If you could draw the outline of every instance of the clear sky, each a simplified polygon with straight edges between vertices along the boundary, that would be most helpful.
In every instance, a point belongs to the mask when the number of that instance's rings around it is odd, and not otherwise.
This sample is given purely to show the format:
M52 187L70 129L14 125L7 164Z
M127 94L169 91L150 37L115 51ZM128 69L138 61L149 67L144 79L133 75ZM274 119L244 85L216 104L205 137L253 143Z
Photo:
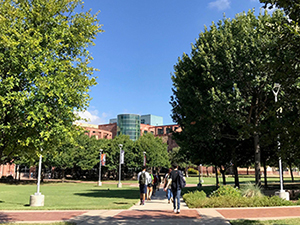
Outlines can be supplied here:
M93 98L87 111L80 116L89 118L91 124L107 124L111 118L116 118L118 114L129 113L144 115L151 114L163 117L164 125L174 124L171 118L171 112L170 97L173 93L171 75L174 71L173 67L184 52L189 54L191 50L191 44L195 42L200 32L211 25L212 21L216 22L222 19L224 15L228 18L232 18L237 14L253 8L258 15L261 5L258 0L85 0L84 10L92 9L92 13L100 12L98 16L104 32L98 35L93 46L89 49L94 59L90 65L99 69L95 74L98 84L91 88L90 96Z

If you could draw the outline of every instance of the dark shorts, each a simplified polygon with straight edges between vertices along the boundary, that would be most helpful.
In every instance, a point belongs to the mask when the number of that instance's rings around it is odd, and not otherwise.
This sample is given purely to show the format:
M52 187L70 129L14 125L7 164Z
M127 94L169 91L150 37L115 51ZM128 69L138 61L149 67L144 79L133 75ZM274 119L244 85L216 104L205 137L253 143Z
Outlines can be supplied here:
M139 188L140 186L140 193L142 194L146 194L147 192L147 185L142 185L140 184Z

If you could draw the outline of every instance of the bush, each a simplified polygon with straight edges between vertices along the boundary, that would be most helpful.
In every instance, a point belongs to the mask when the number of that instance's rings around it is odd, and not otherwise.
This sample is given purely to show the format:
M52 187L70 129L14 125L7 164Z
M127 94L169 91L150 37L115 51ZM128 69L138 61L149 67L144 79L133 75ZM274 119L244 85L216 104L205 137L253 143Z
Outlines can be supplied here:
M188 174L194 174L199 175L199 173L196 169L192 168L189 168L188 170Z
M190 209L191 208L197 208L197 206L201 205L203 201L204 203L207 199L206 194L202 189L202 191L198 191L198 190L196 191L187 193L183 195L183 199Z
M264 195L261 192L261 191L260 187L256 185L251 183L247 183L246 185L242 186L240 190L243 197L252 197L256 196L261 197Z
M300 205L300 200L296 203L282 199L277 196L268 197L266 196L260 196L254 195L252 198L244 197L241 195L240 191L228 185L229 186L222 186L217 190L211 193L209 199L206 194L203 190L199 191L190 192L183 195L183 199L190 208L217 208L240 207L260 207L279 206L283 206Z
M227 196L232 197L240 197L241 195L240 191L236 188L233 187L229 185L223 185L225 186L220 186L217 190L211 193L210 197L212 197Z

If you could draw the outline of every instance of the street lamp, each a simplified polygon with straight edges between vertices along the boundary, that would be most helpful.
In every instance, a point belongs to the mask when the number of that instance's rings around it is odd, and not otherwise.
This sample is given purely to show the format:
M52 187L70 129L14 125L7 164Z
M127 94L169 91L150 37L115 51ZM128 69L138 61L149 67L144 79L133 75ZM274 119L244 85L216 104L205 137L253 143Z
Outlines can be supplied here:
M123 145L121 144L118 145L120 149L120 158L119 162L120 160L119 165L119 182L117 186L118 188L122 188L121 177L121 171L122 157L122 149Z
M143 160L143 166L146 166L146 155L145 157L146 153L147 152L143 152L144 157Z
M37 192L33 195L30 196L30 206L44 206L44 194L43 196L40 192L40 183L41 175L42 159L42 150L43 152L42 148L41 151L39 159L38 177L37 184Z
M198 171L199 173L199 182L197 186L199 188L203 187L202 186L202 182L201 184L202 177L200 180L201 173L200 172L200 167L203 165L201 164L200 163Z
M103 149L100 149L100 158L99 163L100 161L99 168L99 177L98 186L102 186L101 177L101 163L102 165L101 157Z
M275 193L277 196L278 194L280 198L289 200L289 193L284 191L283 188L283 183L282 170L282 166L281 157L279 157L279 165L280 183L280 191ZM279 83L275 83L273 88L272 90L274 94L275 98L275 103L276 103L278 99L277 98L281 85ZM280 134L278 134L278 142L277 140L278 146L278 153L280 150ZM280 114L282 111L281 107L279 110ZM277 119L279 118L277 113Z

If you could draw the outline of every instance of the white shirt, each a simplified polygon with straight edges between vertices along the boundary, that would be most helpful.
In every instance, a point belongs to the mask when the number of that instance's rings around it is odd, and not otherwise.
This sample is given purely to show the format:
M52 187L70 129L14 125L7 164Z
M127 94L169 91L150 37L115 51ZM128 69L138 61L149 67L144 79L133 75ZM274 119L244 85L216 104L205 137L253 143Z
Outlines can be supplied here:
M149 173L147 172L145 172L146 178L146 184L144 185L149 185L147 184L151 183L152 179ZM137 180L139 181L140 176L143 171L139 172L138 175Z

